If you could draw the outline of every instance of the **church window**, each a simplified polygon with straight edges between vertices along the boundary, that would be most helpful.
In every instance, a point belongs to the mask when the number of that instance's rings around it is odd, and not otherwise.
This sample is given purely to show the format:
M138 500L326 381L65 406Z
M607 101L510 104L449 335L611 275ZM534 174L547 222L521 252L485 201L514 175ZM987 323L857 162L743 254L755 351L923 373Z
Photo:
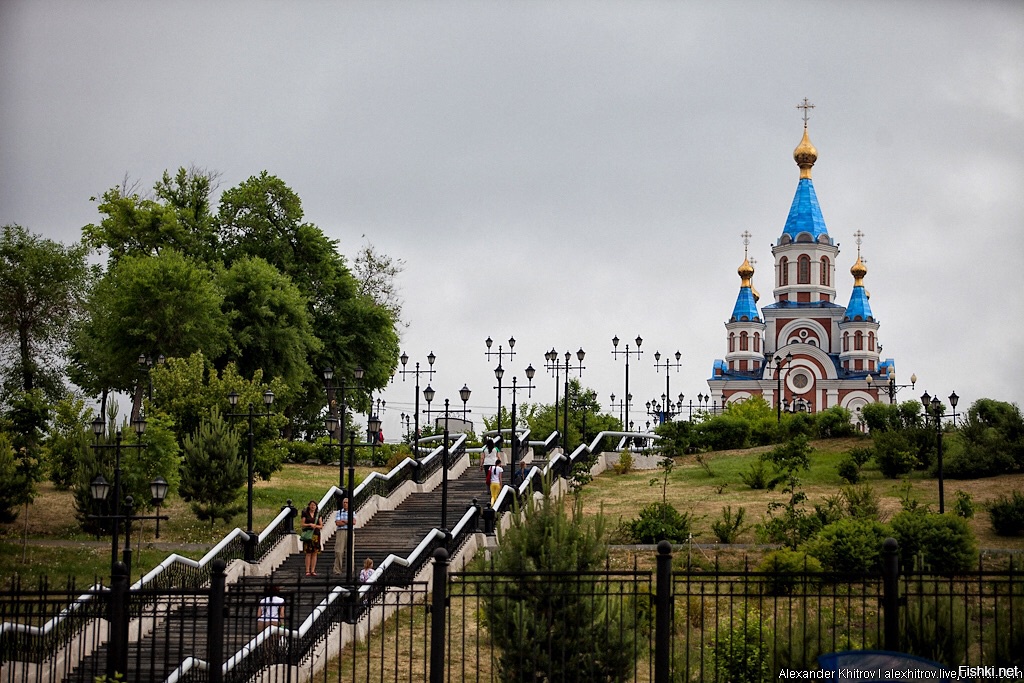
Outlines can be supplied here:
M744 330L740 335L740 350L745 351L749 350L749 344L748 333Z
M798 259L798 284L810 284L810 258L806 255L801 255Z
M869 332L868 337L868 348L871 352L875 350L875 336L873 332Z
M729 352L731 352L735 351L735 333L730 333L729 336Z
M754 338L754 352L761 352L760 343L760 334L755 331Z
M789 284L788 261L788 257L781 257L779 264L779 280L780 286L785 286Z
M843 338L843 351L845 352L849 351L849 333L844 331Z
M854 350L863 350L863 333L860 331L856 331L854 338Z
M830 263L827 256L823 256L821 259L820 284L824 286L830 286Z

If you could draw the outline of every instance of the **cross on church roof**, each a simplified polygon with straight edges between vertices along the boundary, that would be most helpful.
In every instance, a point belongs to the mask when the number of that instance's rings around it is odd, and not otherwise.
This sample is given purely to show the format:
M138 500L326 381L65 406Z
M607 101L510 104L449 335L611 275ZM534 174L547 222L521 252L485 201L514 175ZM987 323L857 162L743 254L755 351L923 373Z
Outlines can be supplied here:
M801 104L796 105L796 108L803 109L803 118L804 126L806 129L808 123L809 115L808 109L815 108L815 105L809 103L808 97L807 99L806 96Z
M752 237L751 233L746 230L740 235L742 236L745 249L745 259L747 256L747 249L750 242L750 238Z
M858 229L854 234L855 239L858 251L858 256L860 256L860 247L862 243L864 235L862 231Z

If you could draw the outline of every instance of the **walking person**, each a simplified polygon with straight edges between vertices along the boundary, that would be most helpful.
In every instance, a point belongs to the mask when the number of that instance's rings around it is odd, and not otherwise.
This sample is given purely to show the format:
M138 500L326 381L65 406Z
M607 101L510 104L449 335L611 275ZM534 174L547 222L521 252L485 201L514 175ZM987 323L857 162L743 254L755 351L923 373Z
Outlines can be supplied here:
M502 486L502 477L503 471L501 459L497 458L494 465L489 470L489 483L491 498L491 506L493 506L497 498Z
M349 529L349 500L347 497L342 499L341 504L335 515L335 555L332 570L334 574L340 576L344 574L346 565L343 561L348 545L348 533L354 533L354 528ZM352 518L353 528L355 523L355 517L353 513Z
M322 549L321 540L321 532L323 525L322 517L320 516L317 501L311 500L303 512L301 526L302 530L303 548L305 556L305 562L306 576L317 576L316 570L317 558Z
M490 470L494 465L499 456L499 451L495 446L494 440L488 437L484 440L484 445L481 454L481 459L480 468L484 475L485 485L485 489L490 492Z

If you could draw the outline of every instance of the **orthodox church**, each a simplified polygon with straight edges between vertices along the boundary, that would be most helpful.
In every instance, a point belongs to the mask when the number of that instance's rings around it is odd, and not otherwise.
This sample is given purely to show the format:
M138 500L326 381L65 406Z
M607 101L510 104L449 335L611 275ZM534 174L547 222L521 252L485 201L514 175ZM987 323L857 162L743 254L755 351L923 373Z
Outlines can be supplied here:
M754 269L747 255L750 233L744 232L745 258L738 271L741 282L734 309L725 325L727 348L725 359L715 360L709 386L712 400L718 406L760 395L771 405L787 411L817 412L839 404L855 414L865 403L878 401L879 387L895 375L893 359L880 359L882 347L878 339L879 324L873 315L864 281L868 271L859 253L863 234L856 232L857 260L851 268L852 286L847 305L837 302L836 267L839 248L827 231L810 174L818 156L807 132L806 101L803 137L793 154L800 171L797 189L784 227L772 250L775 261L773 303L758 309L759 294L752 284Z

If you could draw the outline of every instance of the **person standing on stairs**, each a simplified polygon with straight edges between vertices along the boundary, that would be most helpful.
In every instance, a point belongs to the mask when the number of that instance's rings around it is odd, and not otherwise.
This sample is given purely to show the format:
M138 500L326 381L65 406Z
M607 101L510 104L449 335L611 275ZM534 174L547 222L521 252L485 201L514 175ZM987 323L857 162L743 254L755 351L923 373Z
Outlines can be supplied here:
M501 459L497 458L494 465L489 468L489 482L491 498L491 506L493 506L497 498L502 486L502 477L503 471Z
M480 468L484 475L485 483L485 489L490 492L490 470L494 465L499 456L500 451L495 446L494 440L489 437L485 439L483 448L481 454L481 461Z
M343 560L347 547L349 533L354 533L355 517L353 513L352 520L353 528L349 529L349 499L346 497L342 499L341 504L335 515L335 526L336 526L334 547L335 551L334 561L332 569L334 574L340 576L345 573L345 564Z
M302 521L301 525L303 537L303 548L305 555L305 562L306 576L317 576L316 571L317 558L322 549L321 540L321 532L323 525L323 521L318 509L318 504L315 500L311 500L302 514Z

